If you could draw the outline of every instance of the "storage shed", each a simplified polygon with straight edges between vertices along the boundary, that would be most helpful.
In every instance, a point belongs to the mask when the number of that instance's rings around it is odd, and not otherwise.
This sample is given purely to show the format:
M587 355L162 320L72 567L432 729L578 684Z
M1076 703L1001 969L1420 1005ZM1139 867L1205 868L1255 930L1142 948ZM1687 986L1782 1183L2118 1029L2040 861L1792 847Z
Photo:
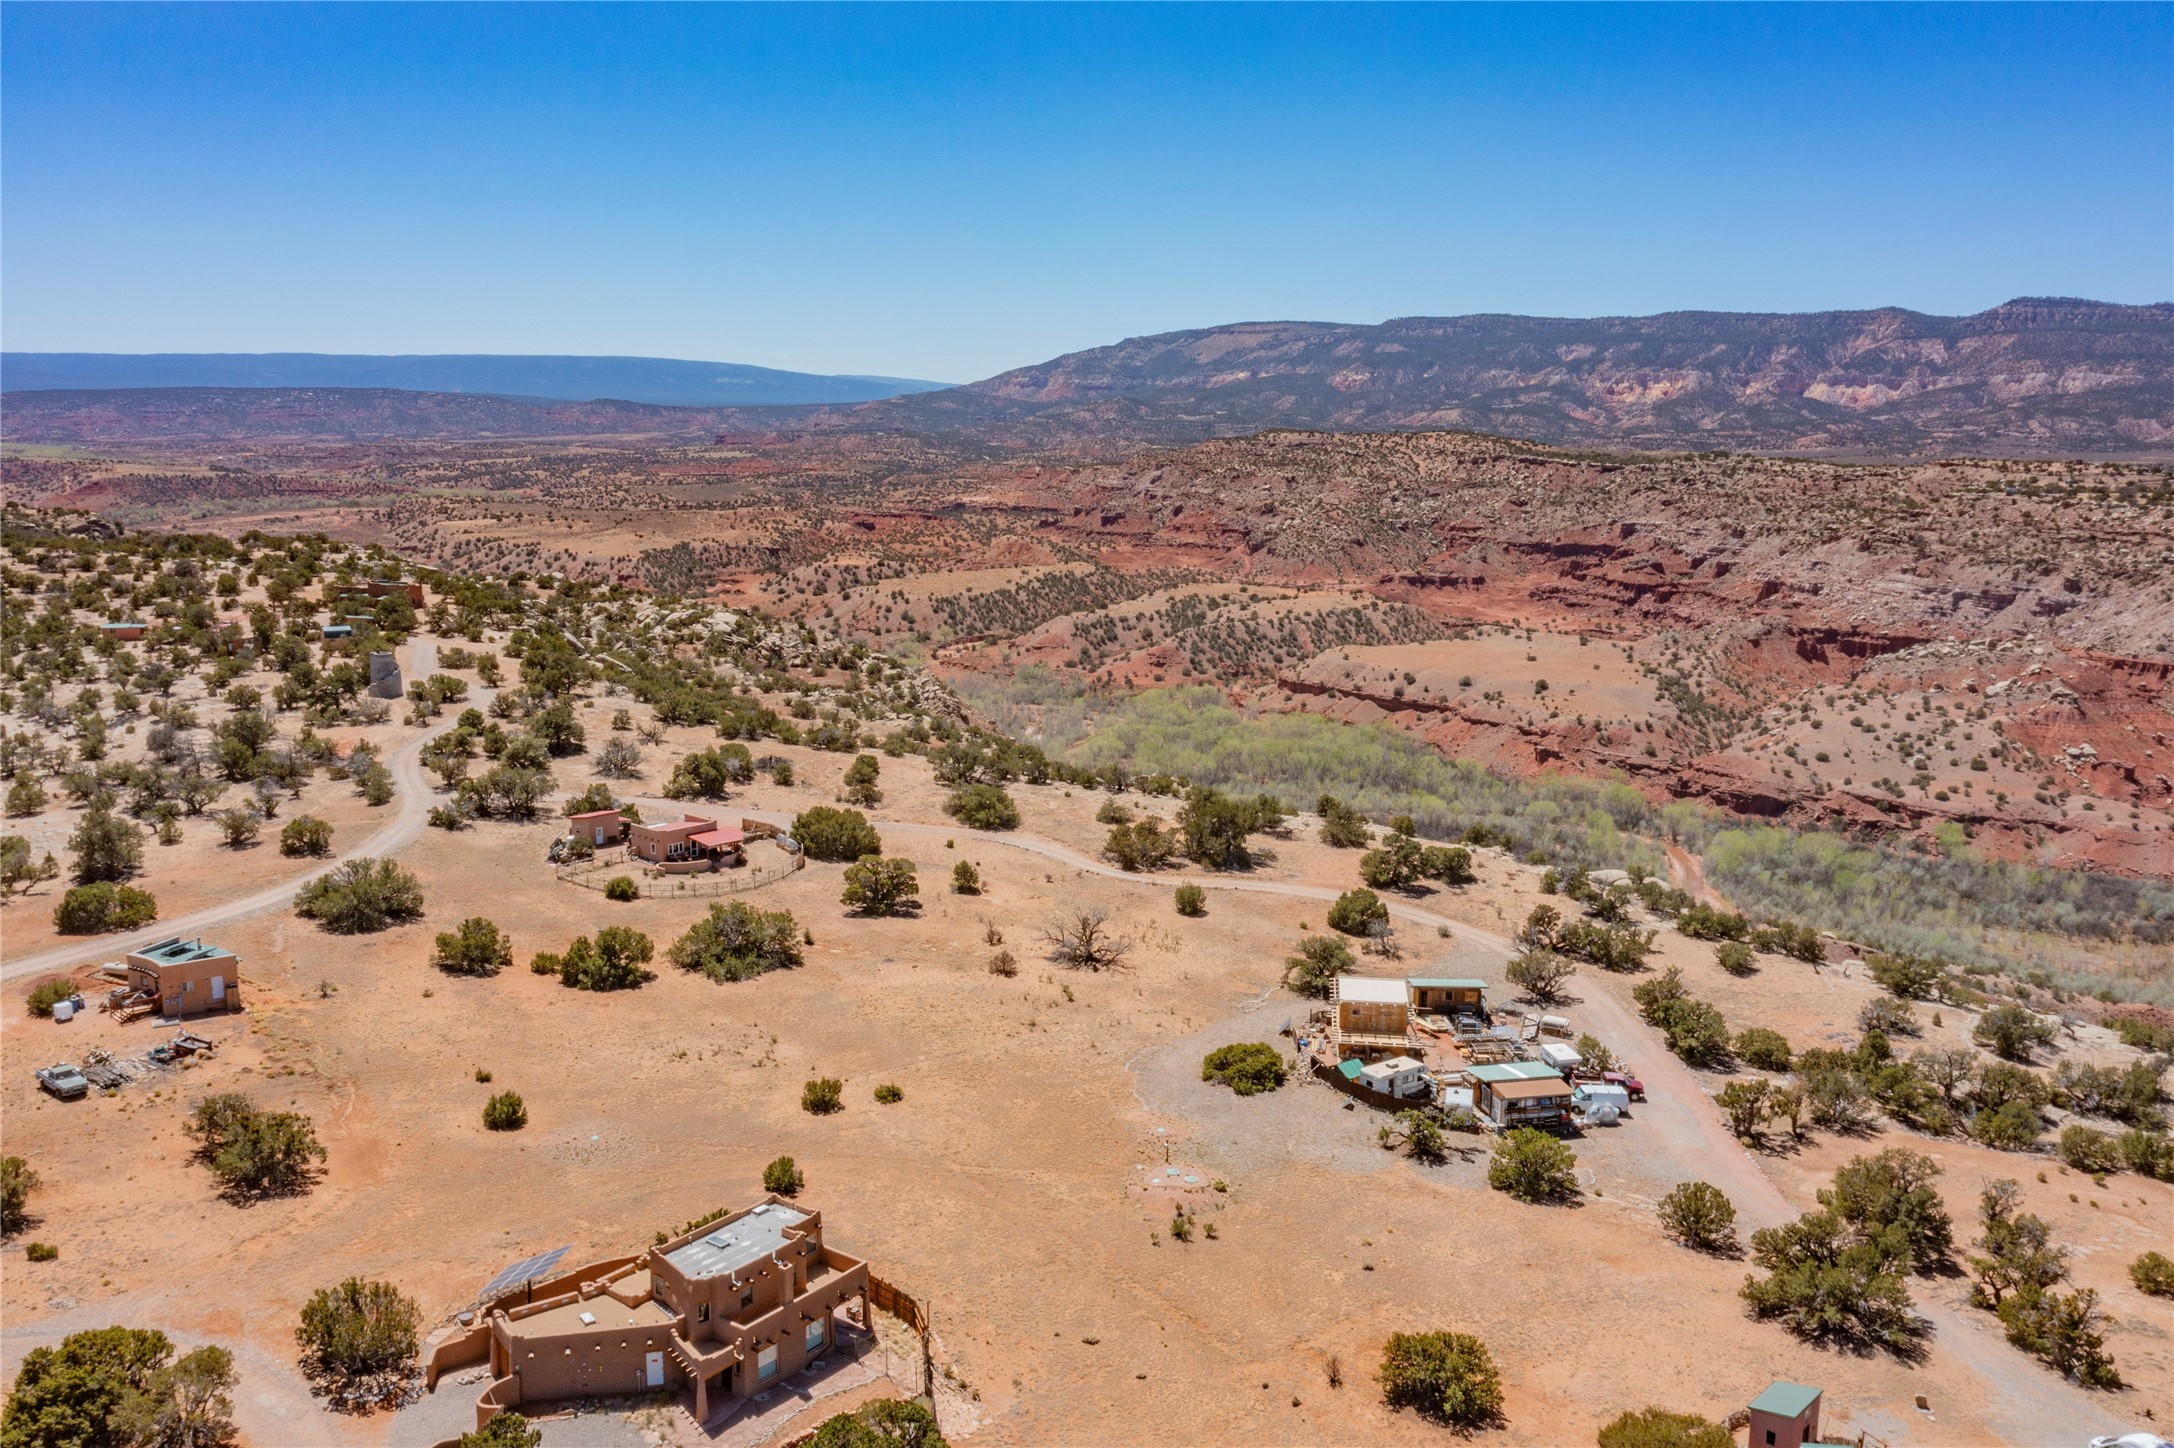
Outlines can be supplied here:
M1555 1127L1564 1123L1573 1100L1571 1086L1551 1068L1535 1061L1476 1066L1467 1073L1474 1083L1478 1111L1504 1130L1517 1127Z
M1409 1006L1405 981L1343 974L1335 983L1336 1041L1341 1056L1403 1055L1409 1048Z
M1406 980L1411 1008L1427 1013L1452 1014L1467 1013L1484 1014L1487 1008L1484 996L1485 982L1477 979L1436 977L1411 977Z
M1424 1063L1408 1056L1400 1055L1366 1065L1361 1069L1358 1079L1373 1090L1398 1098L1429 1096L1432 1089Z

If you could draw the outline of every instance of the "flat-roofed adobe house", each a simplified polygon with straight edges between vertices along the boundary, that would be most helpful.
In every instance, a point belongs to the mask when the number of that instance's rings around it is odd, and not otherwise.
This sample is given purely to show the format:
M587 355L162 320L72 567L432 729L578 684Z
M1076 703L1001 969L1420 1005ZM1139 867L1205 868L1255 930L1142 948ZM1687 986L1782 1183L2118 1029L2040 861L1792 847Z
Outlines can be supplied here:
M830 1350L838 1330L837 1309L858 1298L861 1323L868 1324L868 1264L824 1245L820 1213L770 1197L746 1210L682 1235L580 1283L578 1289L538 1302L490 1312L488 1353L492 1384L477 1405L478 1428L504 1409L563 1398L628 1394L668 1387L693 1387L697 1422L708 1422L713 1406L766 1390Z
M1409 1036L1409 1001L1404 980L1346 975L1336 977L1334 997L1336 1044L1340 1059L1406 1054L1411 1047Z
M241 1009L237 957L227 948L172 936L125 956L131 1001L151 1002L162 1016L177 1017Z
M618 809L604 809L575 814L568 819L568 836L588 839L591 844L599 848L624 842L628 836L629 822Z
M1551 1128L1566 1122L1573 1099L1573 1087L1554 1068L1538 1062L1515 1062L1473 1066L1467 1073L1474 1084L1476 1110L1504 1130L1519 1127Z
M100 626L103 636L118 641L136 641L145 638L148 625L137 620L104 622Z
M738 827L721 825L714 819L688 814L679 821L630 825L627 834L629 853L669 873L690 873L717 869L741 863L745 833Z

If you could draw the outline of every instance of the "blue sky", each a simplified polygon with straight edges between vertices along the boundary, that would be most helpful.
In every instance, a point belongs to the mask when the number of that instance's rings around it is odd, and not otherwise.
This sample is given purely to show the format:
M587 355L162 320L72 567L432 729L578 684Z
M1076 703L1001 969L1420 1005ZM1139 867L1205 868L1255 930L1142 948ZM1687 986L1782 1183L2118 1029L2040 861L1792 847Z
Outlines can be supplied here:
M2145 302L2174 296L2174 5L1041 7L8 5L0 13L0 344L15 350L620 353L963 380L1131 335L1264 317L1345 321L1487 310L1566 315L1895 306L1961 313L2027 293Z

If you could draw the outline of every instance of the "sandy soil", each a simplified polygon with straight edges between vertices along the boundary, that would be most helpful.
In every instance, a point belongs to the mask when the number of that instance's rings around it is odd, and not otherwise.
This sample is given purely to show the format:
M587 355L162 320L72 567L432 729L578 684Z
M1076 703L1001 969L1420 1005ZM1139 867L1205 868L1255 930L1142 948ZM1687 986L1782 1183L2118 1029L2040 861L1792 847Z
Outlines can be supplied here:
M213 1062L69 1105L39 1098L21 1066L114 1034L138 1049L153 1028L26 1020L19 982L5 996L7 1140L44 1174L33 1235L62 1248L50 1265L6 1258L4 1364L68 1329L123 1319L244 1350L243 1422L253 1443L401 1442L400 1419L342 1420L316 1411L289 1370L293 1314L312 1289L353 1272L395 1280L435 1317L458 1309L505 1262L564 1242L593 1257L635 1249L660 1228L755 1195L763 1162L793 1154L836 1242L930 1304L946 1364L964 1385L946 1426L987 1444L1242 1441L1286 1444L1437 1435L1382 1408L1370 1377L1389 1331L1449 1327L1481 1333L1504 1366L1511 1441L1588 1442L1595 1424L1647 1399L1722 1416L1778 1375L1826 1387L1829 1426L1905 1443L2051 1442L2128 1428L2144 1407L2174 1415L2166 1345L2174 1316L2129 1289L2120 1267L2174 1216L2174 1191L2125 1176L2086 1192L2051 1168L2032 1200L2075 1234L2080 1272L2122 1321L2112 1345L2139 1390L2113 1398L2068 1390L1930 1283L1917 1291L1938 1332L1922 1367L1816 1350L1741 1314L1742 1264L1687 1253L1659 1235L1651 1205L1673 1182L1700 1175L1726 1186L1752 1225L1803 1209L1836 1160L1875 1144L1817 1141L1793 1157L1750 1154L1729 1141L1699 1079L1667 1058L1627 1006L1627 979L1581 977L1571 1016L1637 1062L1655 1097L1622 1126L1576 1142L1587 1195L1577 1208L1527 1208L1485 1188L1480 1159L1421 1169L1373 1144L1377 1118L1316 1085L1240 1102L1198 1081L1198 1057L1222 1040L1265 1039L1304 1006L1276 987L1284 955L1354 876L1356 856L1295 836L1252 876L1219 880L1205 919L1175 915L1169 874L1145 883L1091 865L1101 795L1019 787L1023 834L1003 841L952 828L920 760L883 761L888 849L916 860L925 893L917 918L865 921L839 907L839 866L816 865L750 898L794 913L814 934L805 969L722 987L670 968L638 992L592 997L526 971L528 955L610 922L637 926L665 947L703 910L700 901L613 903L555 879L543 858L552 823L426 832L400 856L425 882L428 920L368 938L331 937L281 911L230 926L252 1003ZM308 1196L239 1208L219 1201L179 1131L191 1101L219 1088L311 1114L332 1151L324 1181ZM1499 981L1500 940L1537 898L1534 872L1483 852L1480 885L1405 902L1403 973L1433 962ZM1741 985L1712 968L1710 948L1670 937L1665 950L1740 1025L1762 1019L1805 1041L1848 1026L1866 983L1777 961ZM1140 944L1127 971L1067 974L1042 959L1038 928L1073 906L1101 906ZM477 913L513 935L518 965L494 980L449 979L427 965L432 936ZM846 760L781 748L800 778L789 790L760 781L722 809L788 813L835 795ZM1959 1219L1970 1211L1980 1177L2024 1162L1938 1142ZM481 1129L481 1101L508 1086L527 1098L530 1126L503 1136ZM847 1109L826 1119L799 1110L801 1083L818 1074L845 1080ZM645 802L677 752L710 740L679 729L645 767ZM1174 1197L1195 1205L1217 1238L1170 1239ZM950 895L950 864L977 860L989 893ZM1019 957L1015 979L988 972L999 947ZM589 782L578 759L558 767L564 789ZM904 1088L901 1105L872 1102L881 1083Z

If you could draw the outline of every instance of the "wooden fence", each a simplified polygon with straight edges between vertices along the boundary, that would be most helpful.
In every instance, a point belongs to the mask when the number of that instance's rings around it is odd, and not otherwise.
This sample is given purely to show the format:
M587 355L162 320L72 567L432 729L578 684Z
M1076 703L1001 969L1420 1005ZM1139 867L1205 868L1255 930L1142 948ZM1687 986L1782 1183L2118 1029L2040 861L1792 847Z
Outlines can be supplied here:
M754 889L776 881L806 866L806 856L779 851L778 863L762 865L752 863L733 869L691 874L674 874L656 871L643 862L623 857L612 861L602 858L557 866L558 880L602 892L612 879L623 876L633 879L643 899L674 899L716 897Z
M910 1295L871 1273L869 1297L872 1305L899 1318L917 1333L921 1347L922 1391L924 1395L933 1395L933 1368L930 1319L925 1309Z

